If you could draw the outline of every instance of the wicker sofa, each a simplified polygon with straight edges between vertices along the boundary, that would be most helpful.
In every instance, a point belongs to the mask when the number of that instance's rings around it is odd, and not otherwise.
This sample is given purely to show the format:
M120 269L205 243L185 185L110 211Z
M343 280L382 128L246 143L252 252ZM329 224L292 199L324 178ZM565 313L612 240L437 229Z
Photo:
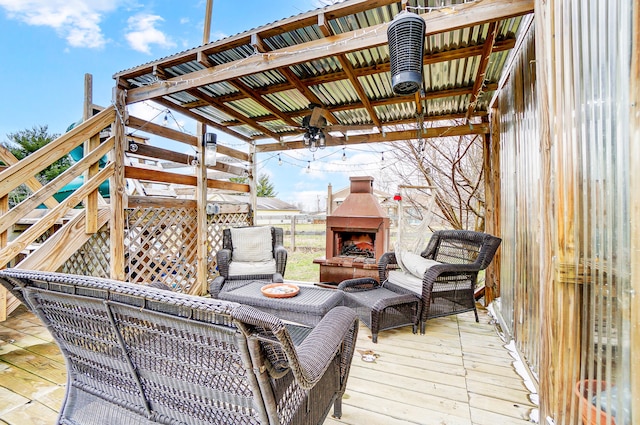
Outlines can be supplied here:
M333 308L314 329L300 328L285 324L273 316L236 303L175 293L158 288L105 279L48 272L8 269L0 271L0 282L30 308L46 325L59 345L67 364L67 391L58 422L59 424L322 424L333 405L335 416L341 417L341 398L344 393L357 335L358 319L346 306Z

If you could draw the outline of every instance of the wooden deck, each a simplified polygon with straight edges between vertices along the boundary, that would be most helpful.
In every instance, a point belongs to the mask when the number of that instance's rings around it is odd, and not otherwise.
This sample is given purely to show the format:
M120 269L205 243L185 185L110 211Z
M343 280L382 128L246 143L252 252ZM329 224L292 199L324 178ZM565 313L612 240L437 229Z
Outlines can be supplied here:
M535 407L522 379L515 371L513 364L514 360L498 335L486 312L480 311L480 324L475 323L472 312L429 321L426 335L413 335L410 327L380 333L378 345L371 342L369 329L360 327L358 351L372 350L379 356L375 363L364 362L358 352L354 358L347 390L343 403L343 417L339 420L328 417L324 425L352 424L383 425L418 424L457 425L530 424L529 415ZM0 323L0 424L35 425L54 423L64 396L65 374L64 361L48 332L33 315L20 307L6 322Z

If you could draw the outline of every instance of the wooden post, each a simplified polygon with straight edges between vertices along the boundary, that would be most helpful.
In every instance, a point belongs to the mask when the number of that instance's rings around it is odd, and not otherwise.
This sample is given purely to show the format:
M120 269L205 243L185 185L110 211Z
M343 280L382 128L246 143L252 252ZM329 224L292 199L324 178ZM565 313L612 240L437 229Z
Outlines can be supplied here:
M111 278L121 280L125 280L125 256L124 249L125 209L127 205L127 197L125 175L125 169L124 154L126 147L125 127L127 118L126 105L126 93L118 84L114 89L113 99L116 111L116 117L113 124L114 140L114 147L112 160L114 164L114 174L110 180L110 204L111 208L110 231L110 255L111 259L110 270Z
M213 0L207 0L206 7L204 23L203 38L203 45L209 43L210 40L211 22L213 4Z
M630 230L631 251L630 258L631 263L630 320L630 348L631 366L630 370L631 392L631 405L635 407L632 411L631 423L640 423L640 372L640 365L635 360L640 352L640 183L636 177L630 179ZM628 164L629 170L633 170L640 160L640 58L637 53L640 48L640 7L635 1L631 34L633 38L631 52L637 52L631 56L630 86L630 97L629 101L630 107L630 152Z
M0 290L0 322L6 321L7 316L7 296L8 292L3 286ZM2 215L9 210L8 195L4 195L6 196L0 197L0 215ZM8 242L8 230L4 230L6 231L0 233L0 250L6 246ZM0 269L5 267L0 265Z
M491 112L491 132L489 136L484 138L484 169L485 191L485 231L490 234L501 237L500 220L500 189L501 185L500 176L500 110L495 104ZM485 304L488 305L496 298L500 296L500 251L498 251L495 256L490 266L487 268L485 278Z
M98 232L98 203L99 191L95 190L90 193L84 201L85 207L85 230L88 234L92 234ZM92 75L87 73L84 77L84 98L83 121L87 121L92 117L93 113L92 86ZM100 141L100 133L94 135L84 142L84 154L85 156L99 145ZM85 173L84 180L86 183L92 177L98 173L99 169L99 163L95 162Z
M290 229L291 234L290 235L291 247L291 251L295 253L296 245L295 239L296 225L296 217L294 214L291 218L291 224Z
M197 151L198 164L195 168L197 182L196 191L196 208L197 212L196 216L197 236L197 285L196 294L204 295L207 291L208 267L208 230L206 209L207 201L207 170L205 162L205 152L202 142L204 134L206 131L206 126L201 123L197 123L197 137L200 142Z
M258 179L257 172L256 151L255 142L251 144L249 158L250 163L249 168L249 182L250 190L251 216L252 225L255 225L257 222L257 179Z

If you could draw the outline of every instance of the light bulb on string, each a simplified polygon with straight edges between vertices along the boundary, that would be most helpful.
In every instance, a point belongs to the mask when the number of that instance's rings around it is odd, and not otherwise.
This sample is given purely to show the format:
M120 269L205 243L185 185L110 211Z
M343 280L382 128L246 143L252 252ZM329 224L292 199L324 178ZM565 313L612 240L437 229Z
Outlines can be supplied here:
M165 114L163 120L163 126L168 126L168 116L169 112L168 108L165 112Z
M306 169L306 173L309 174L311 170L310 167L310 161L308 161L308 165Z
M344 147L343 149L342 160L343 162L347 160L345 149Z
M381 161L384 162L384 152L382 152L381 155Z
M282 166L283 162L281 157L279 153L278 156L278 165L281 166Z

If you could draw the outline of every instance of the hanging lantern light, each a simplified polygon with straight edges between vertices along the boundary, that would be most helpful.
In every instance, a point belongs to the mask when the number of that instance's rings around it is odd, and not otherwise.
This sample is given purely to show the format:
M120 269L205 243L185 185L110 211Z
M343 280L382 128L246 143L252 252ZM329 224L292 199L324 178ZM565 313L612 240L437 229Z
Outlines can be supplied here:
M202 139L205 152L205 166L216 166L217 139L217 134L213 133L205 133Z
M387 30L390 57L391 83L394 93L398 95L410 95L420 90L422 83L423 57L426 23L420 16L414 13L403 11L394 18Z

